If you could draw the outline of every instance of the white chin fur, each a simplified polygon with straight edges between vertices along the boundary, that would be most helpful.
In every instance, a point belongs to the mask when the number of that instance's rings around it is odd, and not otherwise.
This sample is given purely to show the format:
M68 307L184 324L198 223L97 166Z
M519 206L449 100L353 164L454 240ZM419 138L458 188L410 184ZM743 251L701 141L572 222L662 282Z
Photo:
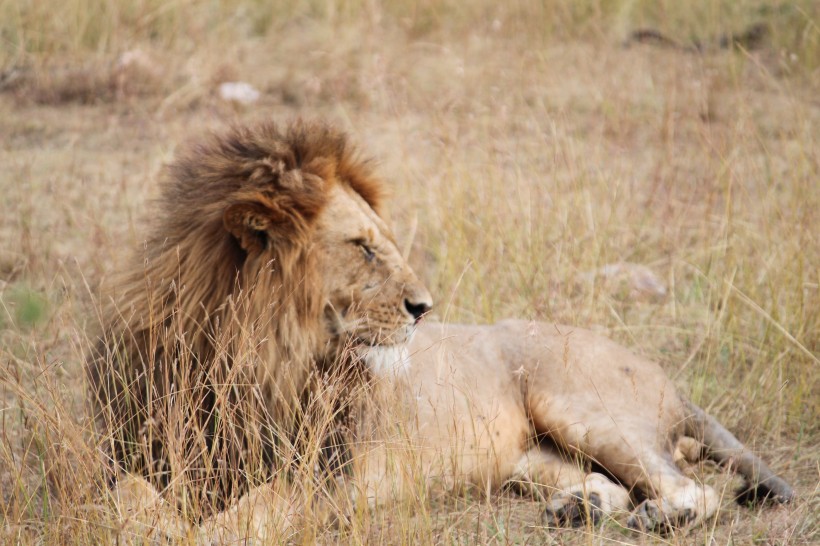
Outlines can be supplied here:
M410 366L410 357L407 345L401 344L400 345L364 347L357 349L358 354L365 362L373 374L377 376L393 376L406 374Z

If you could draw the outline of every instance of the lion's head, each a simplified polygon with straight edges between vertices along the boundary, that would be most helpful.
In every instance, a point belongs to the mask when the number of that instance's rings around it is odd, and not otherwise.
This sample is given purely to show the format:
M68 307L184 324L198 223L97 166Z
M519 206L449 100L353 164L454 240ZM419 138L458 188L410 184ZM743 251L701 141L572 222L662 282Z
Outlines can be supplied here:
M128 459L127 446L151 437L161 444L166 436L180 433L204 436L212 443L248 445L258 441L259 430L243 430L242 414L233 407L260 398L262 407L252 410L270 420L286 420L300 401L312 370L338 361L342 350L400 346L406 342L418 320L432 305L429 293L403 259L380 213L382 186L340 133L327 125L298 122L282 130L272 123L235 129L186 149L168 169L160 202L151 221L154 230L113 293L111 308L104 314L104 337L89 362L90 376L108 428L122 436L117 459ZM168 446L158 446L152 453L163 451Z
M288 209L270 200L263 191L227 207L224 214L224 226L246 253L243 277L255 280L262 270L273 268L282 257L278 246L294 244L292 239L279 240L291 232L305 231L299 250L306 279L313 277L314 287L320 293L312 295L321 306L321 313L308 317L314 320L321 318L318 336L321 345L330 340L341 340L352 346L380 346L406 343L413 328L422 315L430 309L431 297L401 256L391 232L383 219L374 211L374 205L344 178L339 179L332 166L316 175L307 169L290 171L281 175L301 191L308 185L308 192L321 192L321 196L310 195L320 207L311 221L294 229L293 208Z

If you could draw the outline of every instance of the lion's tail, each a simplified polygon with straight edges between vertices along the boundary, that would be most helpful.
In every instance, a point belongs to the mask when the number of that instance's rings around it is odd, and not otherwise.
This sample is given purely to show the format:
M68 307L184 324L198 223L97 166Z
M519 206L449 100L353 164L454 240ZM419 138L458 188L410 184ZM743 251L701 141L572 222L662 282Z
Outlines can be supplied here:
M764 462L741 443L738 439L714 418L692 402L685 401L690 414L687 424L687 435L702 441L706 448L706 455L720 464L733 467L745 478L746 484L738 493L738 502L746 502L769 498L780 502L789 502L795 498L795 492L787 482L772 472Z

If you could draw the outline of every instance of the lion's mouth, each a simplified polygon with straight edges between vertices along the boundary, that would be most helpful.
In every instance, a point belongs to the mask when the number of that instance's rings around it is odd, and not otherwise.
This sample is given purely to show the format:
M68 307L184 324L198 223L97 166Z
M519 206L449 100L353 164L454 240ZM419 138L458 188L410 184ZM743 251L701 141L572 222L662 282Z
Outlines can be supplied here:
M362 347L379 347L385 345L377 340L367 339L359 336L355 336L351 338L351 345L357 348Z
M387 348L399 346L405 346L411 339L415 330L415 325L408 325L410 326L401 327L387 334L382 332L373 335L351 334L350 339L351 345L356 348Z
M347 342L351 347L356 349L377 348L387 348L405 346L410 342L416 330L416 324L405 324L397 327L389 328L384 327L375 329L369 328L354 329L347 333Z
M325 312L325 319L327 331L330 337L335 339L343 345L352 349L358 349L401 346L406 345L412 337L417 325L416 321L394 325L382 324L378 325L366 317L354 318L350 316L349 308L343 308L339 312L330 305Z

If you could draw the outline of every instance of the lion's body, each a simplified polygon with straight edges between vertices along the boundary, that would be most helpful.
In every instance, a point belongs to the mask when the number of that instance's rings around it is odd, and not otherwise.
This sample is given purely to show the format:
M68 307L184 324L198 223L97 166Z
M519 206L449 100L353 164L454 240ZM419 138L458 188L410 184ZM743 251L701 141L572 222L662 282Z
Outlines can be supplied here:
M548 498L578 494L597 495L604 511L628 510L629 492L597 474L588 484L583 462L595 461L628 488L645 492L663 502L670 514L689 509L693 520L715 512L718 496L680 474L672 458L677 444L689 431L686 424L690 411L659 366L590 331L566 326L519 321L505 321L492 326L423 324L408 349L408 359L383 376L375 388L389 390L391 399L413 400L404 420L410 445L419 446L419 458L424 475L450 486L467 484L495 488L512 479L538 483ZM396 484L389 481L380 486L396 490ZM383 493L371 486L375 498ZM366 479L379 483L372 475Z
M509 479L520 460L532 447L535 435L547 435L569 452L582 453L606 463L606 469L633 485L644 485L637 473L630 472L618 459L623 458L632 464L642 450L670 450L684 433L685 409L673 386L657 364L637 356L607 339L585 330L564 326L518 321L507 321L491 326L429 324L421 326L410 347L410 362L405 376L393 380L406 382L408 388L432 403L418 405L420 435L441 454L454 447L452 438L461 437L460 454L483 453L488 455L483 465L461 464L459 476L469 476L474 483L492 482L497 486ZM612 446L629 446L622 455L611 454ZM458 435L447 429L458 422ZM606 444L607 453L597 451L600 444Z
M190 150L170 169L152 236L135 258L104 319L104 336L88 367L113 457L127 469L148 475L157 484L194 489L183 494L204 504L202 516L282 468L281 445L316 434L320 441L291 443L291 448L317 450L328 423L313 423L305 406L328 397L329 415L344 407L353 407L348 461L329 469L344 468L356 501L386 502L418 484L491 488L513 479L535 484L548 501L547 515L565 523L577 523L590 511L579 509L579 502L608 513L628 509L632 489L647 497L631 521L646 528L697 521L717 510L717 493L684 476L674 465L674 450L685 438L703 439L708 453L720 462L734 457L752 487L788 501L793 491L715 421L680 396L659 366L590 331L514 320L491 326L417 324L433 303L428 292L406 263L379 212L380 185L346 145L344 137L326 125L295 124L283 132L269 124L235 131ZM263 484L206 523L252 534L277 528L258 521L271 511L299 516L286 492L271 500L271 486ZM584 461L594 461L619 481L585 471ZM341 393L321 386L327 377L340 379ZM403 452L412 468L401 470Z
M628 514L635 496L646 499L628 516L630 526L655 531L694 525L717 512L721 495L708 485L684 475L676 463L683 459L693 463L704 455L737 468L753 492L786 501L793 497L792 489L718 423L680 395L659 365L593 332L569 326L513 320L492 325L422 324L406 348L365 348L361 355L375 375L363 391L365 414L354 430L348 486L343 492L352 495L354 502L373 506L419 496L419 488L491 491L512 480L545 501L544 524L577 525L594 516ZM247 529L278 534L291 527L292 520L272 531L268 521L283 521L294 503L271 503L271 489L265 486L252 491L228 512L207 523L202 531L239 539ZM293 498L287 486L279 484L273 499ZM592 462L608 475L588 470Z

